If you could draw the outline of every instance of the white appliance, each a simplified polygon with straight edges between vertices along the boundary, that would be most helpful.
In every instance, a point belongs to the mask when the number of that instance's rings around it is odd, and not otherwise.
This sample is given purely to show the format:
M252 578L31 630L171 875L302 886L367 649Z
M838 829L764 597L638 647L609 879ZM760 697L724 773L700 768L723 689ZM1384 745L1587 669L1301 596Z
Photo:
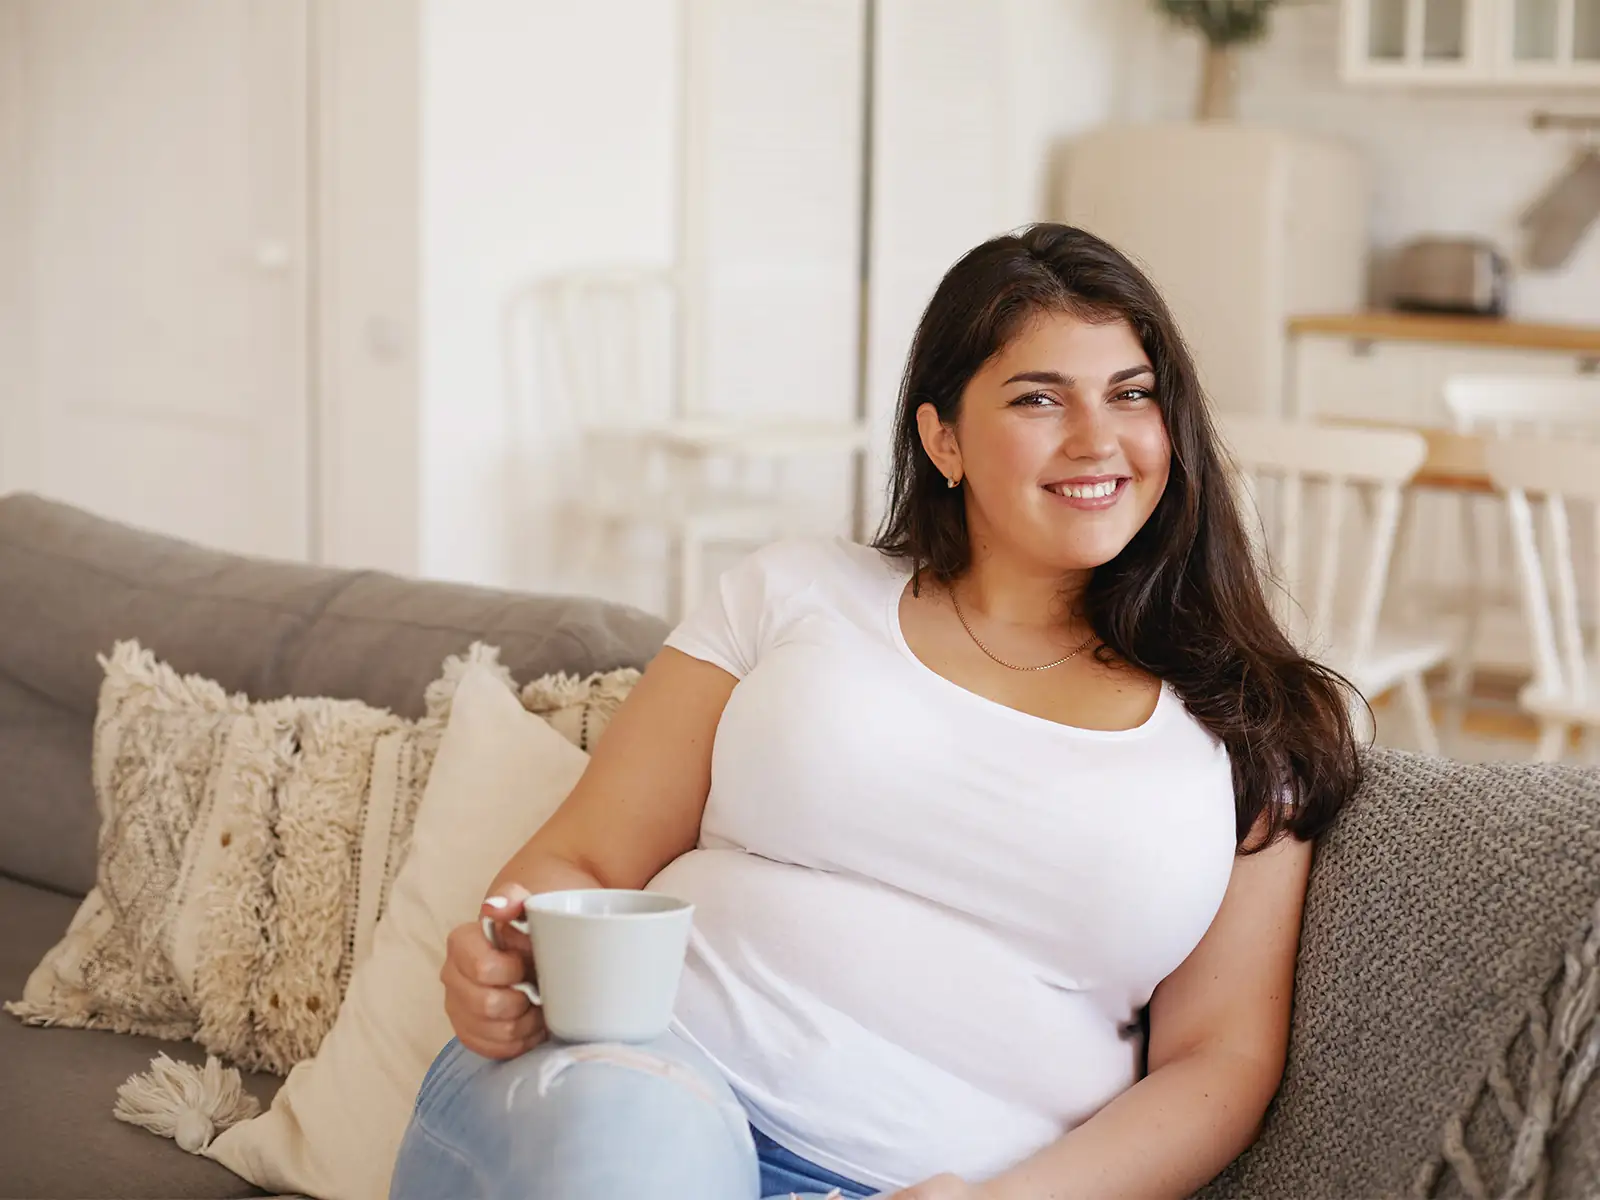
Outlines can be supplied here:
M1359 154L1340 142L1270 128L1226 122L1105 126L1070 142L1061 160L1053 218L1101 235L1145 268L1168 301L1197 359L1203 383L1216 406L1228 410L1288 415L1286 376L1287 320L1297 314L1347 312L1363 308L1367 289L1367 173Z

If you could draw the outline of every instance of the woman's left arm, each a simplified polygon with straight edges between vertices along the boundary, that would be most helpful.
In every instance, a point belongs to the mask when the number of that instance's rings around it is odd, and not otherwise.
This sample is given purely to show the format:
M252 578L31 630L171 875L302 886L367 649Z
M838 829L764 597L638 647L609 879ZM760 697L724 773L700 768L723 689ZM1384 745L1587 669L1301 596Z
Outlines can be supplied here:
M1280 1082L1286 1055L1293 984L1302 910L1312 851L1311 844L1286 837L1260 853L1236 858L1220 911L1194 951L1154 992L1150 1006L1149 1074L1082 1124L1017 1166L981 1185L944 1177L897 1194L918 1200L1080 1200L1087 1197L1182 1200L1212 1179L1256 1139L1266 1109Z

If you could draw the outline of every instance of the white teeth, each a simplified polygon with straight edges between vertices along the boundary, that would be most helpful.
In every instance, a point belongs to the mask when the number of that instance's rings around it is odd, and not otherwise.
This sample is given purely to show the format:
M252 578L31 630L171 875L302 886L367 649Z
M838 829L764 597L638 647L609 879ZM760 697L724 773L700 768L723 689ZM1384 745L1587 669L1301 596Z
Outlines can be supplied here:
M1088 485L1056 484L1047 489L1067 497L1087 499L1108 497L1116 491L1117 481L1112 480Z

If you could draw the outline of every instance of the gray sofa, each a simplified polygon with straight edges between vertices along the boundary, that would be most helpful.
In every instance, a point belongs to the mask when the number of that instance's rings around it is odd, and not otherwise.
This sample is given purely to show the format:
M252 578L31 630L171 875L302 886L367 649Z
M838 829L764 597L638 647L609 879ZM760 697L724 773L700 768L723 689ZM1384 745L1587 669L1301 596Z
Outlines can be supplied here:
M134 638L182 671L199 673L253 697L324 695L357 698L408 716L420 716L424 691L446 658L479 638L502 648L502 660L522 682L554 670L581 673L646 663L666 633L660 621L641 612L584 599L527 596L357 572L241 559L132 529L32 495L0 497L0 999L18 998L28 973L61 934L93 880L98 820L88 767L100 671L96 658L120 638ZM103 1200L256 1196L262 1194L223 1168L110 1116L117 1086L161 1049L203 1063L194 1047L95 1031L29 1028L0 1013L0 1197ZM279 1080L255 1075L248 1086L267 1104Z
M1577 1100L1547 1138L1528 1139L1549 1200L1600 1196L1600 1085L1579 1090L1571 1056L1538 1074L1532 1012L1566 1012L1559 974L1565 952L1592 975L1599 936L1582 945L1600 890L1600 780L1588 770L1517 765L1478 767L1373 751L1364 792L1319 846L1306 910L1289 1070L1260 1142L1204 1193L1211 1200L1473 1194L1471 1174L1497 1195L1511 1166L1517 1116L1484 1083L1498 1063L1516 1104L1533 1112L1552 1078ZM134 637L176 666L259 698L308 693L354 697L414 716L442 660L479 638L498 645L516 677L644 664L666 632L651 616L591 601L523 596L360 573L245 560L143 533L28 495L0 498L0 998L19 997L28 972L62 933L92 878L98 824L88 769L101 654L118 639ZM119 1200L259 1195L221 1167L110 1117L115 1087L162 1049L199 1062L193 1047L99 1032L28 1028L0 1014L0 1198ZM266 1103L279 1081L256 1075L247 1084Z

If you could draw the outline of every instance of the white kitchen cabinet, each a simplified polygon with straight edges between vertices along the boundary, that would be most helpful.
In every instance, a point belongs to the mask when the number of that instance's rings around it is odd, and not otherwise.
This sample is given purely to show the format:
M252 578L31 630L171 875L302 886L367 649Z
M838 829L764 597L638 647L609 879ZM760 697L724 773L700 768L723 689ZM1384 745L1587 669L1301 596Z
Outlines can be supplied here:
M1373 332L1300 331L1291 338L1290 411L1300 416L1345 418L1436 426L1449 424L1441 393L1444 381L1452 375L1477 374L1510 375L1555 375L1588 374L1600 369L1600 350L1414 340Z
M1458 374L1600 374L1600 327L1536 324L1488 318L1380 312L1296 316L1290 319L1289 412L1298 416L1366 419L1439 426L1448 424L1441 391L1444 379Z
M1341 75L1346 83L1362 85L1589 87L1600 85L1600 0L1341 0Z
M1342 77L1350 83L1428 83L1469 82L1482 75L1489 57L1487 9L1502 0L1386 0L1342 0L1341 23Z
M1571 84L1600 86L1600 0L1502 0L1494 6L1496 24L1491 40L1494 53L1493 69L1495 77L1533 84Z

